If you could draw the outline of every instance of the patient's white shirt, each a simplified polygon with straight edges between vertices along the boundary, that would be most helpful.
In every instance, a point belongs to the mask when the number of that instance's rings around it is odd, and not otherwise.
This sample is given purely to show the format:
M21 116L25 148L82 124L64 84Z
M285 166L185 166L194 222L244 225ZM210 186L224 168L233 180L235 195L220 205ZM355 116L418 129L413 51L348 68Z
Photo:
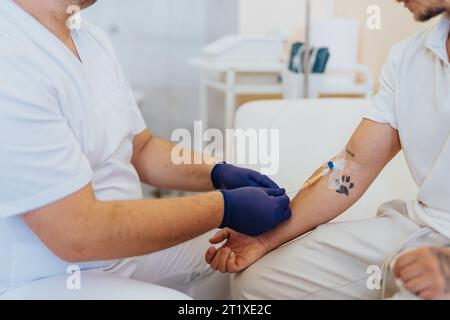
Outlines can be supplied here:
M417 199L407 202L408 213L415 222L422 226L432 228L450 239L450 67L446 44L450 29L450 19L444 15L436 25L409 38L395 46L391 51L388 62L382 71L380 91L374 100L374 108L364 117L382 123L388 123L394 128L398 130L404 153L411 173L420 190Z
M84 23L81 29L73 31L73 38L82 62L52 34L11 0L0 0L0 292L28 281L66 273L69 265L52 254L21 220L20 215L59 200L77 191L92 182L96 197L101 200L137 199L143 197L138 175L131 163L133 137L144 130L146 126L125 80L108 39L99 29ZM108 266L111 261L79 264L80 269L90 269Z

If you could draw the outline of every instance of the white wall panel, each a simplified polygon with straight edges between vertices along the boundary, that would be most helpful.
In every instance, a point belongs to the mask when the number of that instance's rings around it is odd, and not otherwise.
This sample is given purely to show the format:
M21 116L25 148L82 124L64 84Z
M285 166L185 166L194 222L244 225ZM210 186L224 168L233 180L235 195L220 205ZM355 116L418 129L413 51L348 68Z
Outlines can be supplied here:
M110 0L98 2L82 15L92 23L100 26L109 34L125 73L133 87L145 92L146 98L143 108L143 114L151 130L158 135L168 137L175 128L192 128L194 120L198 119L198 72L188 65L188 60L198 55L203 47L210 41L229 33L236 33L238 29L238 0Z

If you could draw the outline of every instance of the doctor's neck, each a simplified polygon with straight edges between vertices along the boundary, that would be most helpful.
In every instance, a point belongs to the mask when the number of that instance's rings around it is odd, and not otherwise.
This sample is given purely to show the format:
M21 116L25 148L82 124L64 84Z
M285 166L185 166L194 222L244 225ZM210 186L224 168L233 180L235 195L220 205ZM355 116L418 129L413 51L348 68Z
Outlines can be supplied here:
M72 41L70 30L66 27L66 22L69 17L66 9L72 4L77 3L77 1L69 0L14 0L20 7L31 15L52 33L64 43L68 43Z

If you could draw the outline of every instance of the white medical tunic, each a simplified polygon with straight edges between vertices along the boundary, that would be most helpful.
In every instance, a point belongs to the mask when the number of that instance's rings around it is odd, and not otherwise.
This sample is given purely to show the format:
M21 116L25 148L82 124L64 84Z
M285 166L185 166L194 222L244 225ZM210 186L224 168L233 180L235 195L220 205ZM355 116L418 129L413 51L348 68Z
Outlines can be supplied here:
M450 19L444 15L438 24L396 45L391 51L389 60L381 75L381 88L379 94L375 97L373 109L367 114L366 118L383 123L388 123L399 132L401 143L411 173L420 190L417 199L406 203L407 209L411 219L422 226L431 228L450 239L450 68L449 59L446 49L446 44L450 29Z
M84 23L81 29L73 31L73 38L82 62L52 34L11 0L0 0L0 293L8 289L33 280L66 273L69 265L58 258L39 240L21 220L20 215L62 199L92 182L96 197L101 200L141 199L142 195L138 174L131 163L133 137L144 130L146 126L125 80L108 39L99 29ZM80 264L81 269L101 268L112 263L107 261Z

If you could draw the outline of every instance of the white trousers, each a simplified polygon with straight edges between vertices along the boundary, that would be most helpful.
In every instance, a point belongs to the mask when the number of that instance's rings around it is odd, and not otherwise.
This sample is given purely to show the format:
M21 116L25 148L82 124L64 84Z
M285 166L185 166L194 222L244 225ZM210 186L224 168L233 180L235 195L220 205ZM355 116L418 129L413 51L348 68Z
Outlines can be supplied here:
M194 298L199 299L224 299L229 298L229 276L213 272L204 260L204 255L209 245L208 239L218 231L212 231L200 237L169 249L145 256L121 260L111 267L105 270L98 270L82 271L80 275L80 289L69 289L67 285L69 275L65 275L34 281L1 295L0 299L88 299L116 299L181 300Z
M415 298L413 295L396 286L396 282L389 267L389 263L405 250L417 247L449 245L450 241L432 230L419 226L407 217L405 204L401 201L393 201L380 207L378 216L372 219L358 221L330 223L322 226L307 235L288 244L270 253L244 272L232 278L232 296L236 299L375 299L387 298L404 299Z

